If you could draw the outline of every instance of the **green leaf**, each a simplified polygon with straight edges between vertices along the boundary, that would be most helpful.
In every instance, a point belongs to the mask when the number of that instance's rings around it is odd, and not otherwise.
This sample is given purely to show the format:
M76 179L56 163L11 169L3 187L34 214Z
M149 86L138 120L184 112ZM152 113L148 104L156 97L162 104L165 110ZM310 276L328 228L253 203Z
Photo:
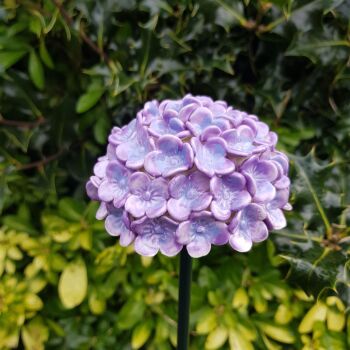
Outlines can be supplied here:
M61 301L65 308L70 309L75 307L80 304L84 299L86 295L87 291L87 272L85 262L80 259L71 263L65 267L60 277L58 287L59 296Z
M48 51L47 50L44 40L41 40L40 42L39 51L40 57L41 59L47 67L52 69L54 68L54 64L50 55Z
M285 253L281 255L291 265L291 269L288 275L289 280L304 289L307 293L312 294L316 297L323 291L328 291L338 292L340 297L348 304L350 300L348 294L345 290L349 288L349 280L347 276L349 275L347 264L347 256L344 252L321 246L320 244L311 240L307 243L294 240L288 243L285 240Z
M82 202L78 200L71 198L64 198L59 201L58 205L58 209L61 216L68 220L75 222L79 222L81 219L83 215L85 208L85 204Z
M143 316L145 309L145 305L143 301L139 301L129 300L122 308L118 314L118 327L123 330L131 328L143 318Z
M104 92L104 88L95 88L92 90L88 90L87 92L80 96L77 102L76 107L76 112L79 113L83 113L95 106L102 96Z
M297 171L298 175L297 181L294 182L294 187L298 193L302 195L309 193L321 217L325 227L326 233L328 234L332 231L331 225L324 209L324 207L320 197L324 198L324 194L326 190L323 179L328 175L332 165L326 164L320 165L316 160L314 150L304 157L293 156L289 155L293 162Z
M109 132L110 126L108 119L105 113L102 112L99 116L99 117L93 129L94 133L94 136L97 142L101 144L105 144L107 137Z
M41 62L39 58L34 50L32 50L29 55L28 68L29 75L32 81L36 87L40 90L44 89L45 83L45 79L43 67Z
M0 68L4 70L8 69L9 68L21 59L27 52L26 50L20 50L16 51L10 51L0 52Z

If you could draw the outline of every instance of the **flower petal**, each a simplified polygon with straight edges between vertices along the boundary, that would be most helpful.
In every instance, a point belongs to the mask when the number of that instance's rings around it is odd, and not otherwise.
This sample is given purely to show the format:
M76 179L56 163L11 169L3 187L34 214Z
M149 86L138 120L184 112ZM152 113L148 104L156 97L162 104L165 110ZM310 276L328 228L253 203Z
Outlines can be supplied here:
M146 208L144 203L138 196L134 195L130 195L127 199L125 203L125 210L129 212L132 215L137 218L139 218L145 215L145 212Z
M146 191L150 182L150 180L148 176L145 173L141 172L136 172L132 174L129 179L129 186L131 193L137 193L141 192L141 193Z
M189 216L191 212L191 208L189 207L189 203L182 197L178 199L171 198L168 200L167 207L169 214L175 219L179 221L183 221L187 219Z
M154 256L158 253L159 249L159 244L158 240L154 240L150 235L143 235L141 236L137 236L134 243L134 248L137 253L143 256L146 256L150 257Z
M187 250L189 255L194 258L198 258L206 255L209 254L209 253L211 249L211 245L208 241L205 236L196 236L186 247Z
M233 249L239 252L248 252L252 247L252 241L249 237L242 234L242 232L238 231L236 232L230 236L229 241L229 243Z
M163 198L159 198L158 200L152 201L147 203L145 212L146 212L147 217L152 218L156 218L166 213L167 207L167 203L165 199Z

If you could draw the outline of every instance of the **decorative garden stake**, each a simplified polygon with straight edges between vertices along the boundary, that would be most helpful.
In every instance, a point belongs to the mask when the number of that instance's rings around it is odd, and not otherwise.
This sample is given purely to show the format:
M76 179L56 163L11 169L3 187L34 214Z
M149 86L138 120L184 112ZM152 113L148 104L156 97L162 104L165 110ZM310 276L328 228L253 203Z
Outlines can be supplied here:
M122 247L133 243L135 251L144 256L154 256L159 252L170 257L180 254L179 306L178 323L178 350L188 349L191 272L191 257L198 258L209 254L212 245L229 245L238 252L248 252L254 243L267 239L269 230L282 228L287 224L282 210L290 210L289 195L288 158L276 149L277 135L255 116L235 109L223 101L215 101L205 96L193 96L189 94L180 100L149 101L130 123L122 128L114 127L110 134L106 155L99 158L94 168L94 174L85 186L90 199L101 201L96 216L99 220L105 219L106 231L113 236L119 236Z

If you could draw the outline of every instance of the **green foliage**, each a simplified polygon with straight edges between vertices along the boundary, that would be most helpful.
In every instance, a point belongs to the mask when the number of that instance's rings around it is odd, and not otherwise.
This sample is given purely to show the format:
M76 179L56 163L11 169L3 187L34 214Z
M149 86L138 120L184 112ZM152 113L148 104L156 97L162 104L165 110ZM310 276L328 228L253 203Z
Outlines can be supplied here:
M270 235L272 239L244 255L235 254L229 249L214 250L209 257L195 261L192 292L191 349L345 349L349 347L350 320L346 313L350 303L348 263L350 204L349 177L350 112L349 23L350 9L347 0L253 0L111 1L61 0L23 1L5 0L0 7L0 224L0 349L20 348L31 349L173 349L176 341L177 260L159 256L154 259L141 258L108 237L102 224L94 219L96 204L87 204L84 185L95 159L104 152L107 135L112 125L121 125L131 119L146 100L181 97L184 93L207 94L258 115L280 135L279 146L291 155L292 196L293 212L288 214L288 228Z

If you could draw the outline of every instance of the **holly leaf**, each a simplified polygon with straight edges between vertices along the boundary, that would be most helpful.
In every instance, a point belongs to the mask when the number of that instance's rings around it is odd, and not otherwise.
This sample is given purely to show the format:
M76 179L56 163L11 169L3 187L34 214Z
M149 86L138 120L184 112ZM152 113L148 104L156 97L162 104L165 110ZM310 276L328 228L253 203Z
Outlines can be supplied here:
M309 154L303 157L290 155L292 167L292 198L294 210L289 216L289 224L287 228L276 234L277 249L283 259L290 264L290 269L287 277L290 281L316 297L333 293L338 294L346 304L350 304L349 290L350 282L348 276L348 242L346 225L342 219L347 207L346 203L342 200L347 192L346 169L346 164L334 161L330 163L317 161L314 149Z

